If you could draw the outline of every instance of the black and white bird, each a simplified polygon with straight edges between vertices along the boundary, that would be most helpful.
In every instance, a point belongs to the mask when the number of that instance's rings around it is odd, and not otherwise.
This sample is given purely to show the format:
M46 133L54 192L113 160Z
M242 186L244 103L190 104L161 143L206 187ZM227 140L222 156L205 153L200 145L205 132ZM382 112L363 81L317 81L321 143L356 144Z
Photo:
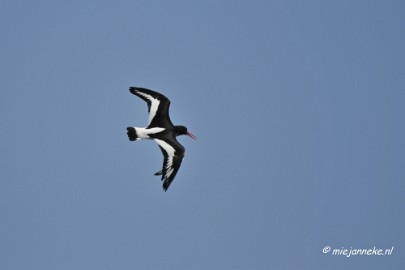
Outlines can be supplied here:
M162 175L161 179L163 182L163 188L166 192L178 172L185 153L185 148L177 141L176 137L180 135L187 135L195 140L196 136L190 133L185 126L174 126L170 120L169 113L170 100L163 95L154 91L148 89L135 87L130 87L130 92L144 100L148 106L149 120L147 128L131 127L127 127L127 133L130 141L134 141L142 139L153 139L159 146L163 154L164 158L162 169L154 175Z

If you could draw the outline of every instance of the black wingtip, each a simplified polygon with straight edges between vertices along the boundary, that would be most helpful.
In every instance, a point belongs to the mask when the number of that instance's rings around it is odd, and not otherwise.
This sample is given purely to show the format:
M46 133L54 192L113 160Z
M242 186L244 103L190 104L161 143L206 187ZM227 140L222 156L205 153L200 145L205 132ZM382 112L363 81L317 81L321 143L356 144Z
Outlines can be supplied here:
M164 178L163 185L163 190L166 191L167 191L172 182L173 181L169 180L166 178L165 180Z
M163 170L161 170L157 172L153 175L158 176L163 174Z
M130 87L129 90L132 94L135 94L136 88L137 87Z

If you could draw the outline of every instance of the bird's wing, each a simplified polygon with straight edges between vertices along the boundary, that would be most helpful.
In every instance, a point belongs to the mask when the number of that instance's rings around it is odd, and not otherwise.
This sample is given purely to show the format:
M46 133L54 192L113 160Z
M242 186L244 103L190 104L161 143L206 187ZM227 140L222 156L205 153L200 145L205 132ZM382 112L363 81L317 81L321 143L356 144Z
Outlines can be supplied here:
M148 128L157 127L170 128L174 127L172 123L169 116L169 112L170 100L163 95L154 91L148 89L135 87L130 87L130 92L135 95L146 101L148 107L149 119L148 124Z
M154 175L162 175L163 189L166 191L175 177L180 167L185 151L184 147L174 138L173 138L168 141L158 139L154 139L159 146L162 152L164 157L163 166L161 171Z

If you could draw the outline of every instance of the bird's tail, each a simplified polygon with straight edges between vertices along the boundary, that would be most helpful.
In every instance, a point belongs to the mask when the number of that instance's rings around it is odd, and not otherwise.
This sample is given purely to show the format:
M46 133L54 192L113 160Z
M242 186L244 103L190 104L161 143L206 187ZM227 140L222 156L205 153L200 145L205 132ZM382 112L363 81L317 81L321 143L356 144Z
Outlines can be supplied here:
M127 127L127 134L130 141L134 141L138 139L139 139L137 135L136 130L134 127Z

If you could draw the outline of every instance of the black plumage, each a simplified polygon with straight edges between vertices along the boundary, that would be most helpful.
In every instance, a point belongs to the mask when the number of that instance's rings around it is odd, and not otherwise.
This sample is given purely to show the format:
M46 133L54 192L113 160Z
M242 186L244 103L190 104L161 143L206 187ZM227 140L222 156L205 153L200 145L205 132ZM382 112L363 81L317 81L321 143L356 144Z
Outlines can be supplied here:
M134 87L130 87L130 92L144 100L148 104L149 122L147 128L126 127L129 140L133 141L141 139L154 139L158 144L164 157L162 168L159 172L155 173L155 175L161 175L161 179L163 182L163 188L166 192L176 175L181 165L185 152L185 148L177 141L176 137L180 135L187 135L196 140L196 137L189 132L185 126L174 126L171 121L169 114L170 100L160 93L144 88Z

